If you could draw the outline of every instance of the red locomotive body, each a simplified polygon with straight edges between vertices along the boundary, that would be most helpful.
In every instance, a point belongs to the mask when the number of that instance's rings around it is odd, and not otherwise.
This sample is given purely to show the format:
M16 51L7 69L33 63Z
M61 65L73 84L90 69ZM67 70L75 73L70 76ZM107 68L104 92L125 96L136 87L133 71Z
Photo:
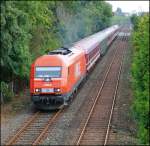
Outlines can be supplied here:
M119 27L116 25L90 36L83 39L73 44L73 46L69 48L62 48L49 52L49 54L48 55L44 55L36 59L34 63L31 65L30 80L30 88L31 98L36 107L42 109L53 109L58 108L63 104L65 104L76 90L81 82L85 78L86 74L100 57L102 55L104 55L108 47L113 40L117 35Z
M51 109L56 108L56 104L55 104L57 101L57 106L69 100L69 98L85 76L86 72L86 67L85 62L86 64L84 53L82 50L77 50L73 48L67 51L67 50L63 48L58 50L52 52L51 51L49 55L45 55L41 57L40 57L33 63L31 67L30 84L30 92L32 97L32 101L35 103L38 108L47 109Z

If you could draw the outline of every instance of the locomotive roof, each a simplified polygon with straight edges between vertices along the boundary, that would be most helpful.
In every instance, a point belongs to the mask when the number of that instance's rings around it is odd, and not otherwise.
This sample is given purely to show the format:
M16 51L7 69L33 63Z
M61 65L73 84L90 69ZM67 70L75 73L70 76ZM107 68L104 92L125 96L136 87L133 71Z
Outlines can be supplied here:
M74 63L75 60L81 57L81 54L82 56L84 52L81 50L79 50L73 47L69 48L70 51L71 52L66 55L61 55L63 54L59 55L59 57L66 65L70 65L70 64Z
M61 62L61 63L66 65L67 66L68 66L73 63L74 63L74 61L81 57L84 53L83 50L81 50L71 47L73 48L68 49L68 48L63 49L63 48L58 49L50 52L46 55L41 56L36 59L35 62L36 65L44 64L48 64L53 61L56 60L59 62ZM66 53L67 51L70 53ZM66 52L65 51L66 49Z
M74 47L80 49L82 49L86 51L86 53L90 52L91 49L101 42L106 38L113 32L119 28L119 27L118 25L114 25L114 26L107 28L99 32L85 38L75 43L74 42Z

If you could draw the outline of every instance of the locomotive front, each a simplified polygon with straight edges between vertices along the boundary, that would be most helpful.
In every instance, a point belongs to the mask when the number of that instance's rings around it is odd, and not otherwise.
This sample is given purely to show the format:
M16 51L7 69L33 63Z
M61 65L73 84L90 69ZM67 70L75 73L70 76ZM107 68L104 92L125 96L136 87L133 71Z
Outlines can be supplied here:
M41 57L40 57L31 65L30 80L30 87L31 99L38 109L52 109L58 107L64 102L64 98L65 96L66 90L65 86L67 81L66 72L67 68L65 65L65 64L58 55L45 55Z

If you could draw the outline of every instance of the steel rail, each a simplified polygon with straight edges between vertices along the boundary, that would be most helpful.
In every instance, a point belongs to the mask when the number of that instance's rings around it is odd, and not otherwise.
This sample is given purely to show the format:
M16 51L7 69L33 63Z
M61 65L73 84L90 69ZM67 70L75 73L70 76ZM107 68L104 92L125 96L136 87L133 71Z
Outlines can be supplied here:
M8 145L12 145L18 138L19 140L19 138L29 125L39 116L40 112L36 112L36 113L27 119L25 123L15 135L5 144Z
M108 139L110 128L111 121L114 109L115 105L116 97L117 97L117 93L119 85L120 77L122 69L124 57L125 56L125 52L124 50L124 54L123 52L124 56L123 54L121 61L122 60L120 65L119 72L117 78L117 83L115 88L115 92L113 97L113 101L111 109L108 123L107 128L107 129L104 141L104 146L106 146Z
M64 109L62 107L53 117L49 119L49 120L45 126L45 127L40 134L32 144L33 146L36 145L37 145L41 142L42 138L43 138L47 135L44 133L46 133L51 125L56 119L60 114L60 112L61 114Z
M111 67L113 63L118 50L117 49L114 55L111 63L108 68L105 76L101 86L95 100L89 114L88 113L88 117L85 123L80 135L76 144L77 145L79 145L81 140L83 136L87 125L91 116L95 106L100 95L104 85L107 77L111 68Z
M25 123L15 135L5 144L7 145L11 145L15 144L18 139L21 139L19 138L23 135L23 131L24 132L27 130L31 123L35 122L34 121L36 122L36 120L41 113L40 112L36 112L35 114L30 117L26 120L28 122L26 123L25 121ZM35 145L39 144L39 143L42 139L43 138L45 137L43 136L47 136L45 134L48 130L51 125L56 119L59 115L64 109L65 108L61 108L60 110L56 112L53 116L48 119L48 121L43 128L42 132L40 132L39 136L34 140L33 141L31 144L31 145Z

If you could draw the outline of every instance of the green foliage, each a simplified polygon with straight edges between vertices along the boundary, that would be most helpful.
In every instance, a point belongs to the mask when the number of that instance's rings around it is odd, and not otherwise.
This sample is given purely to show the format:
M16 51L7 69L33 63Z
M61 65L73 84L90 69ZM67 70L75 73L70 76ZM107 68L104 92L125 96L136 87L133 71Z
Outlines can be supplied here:
M112 17L111 20L111 25L118 24L122 25L123 24L127 23L129 21L129 17L127 16L116 16L116 15Z
M61 46L62 45L69 44L78 40L84 37L100 30L110 25L110 19L112 15L112 10L111 6L107 3L103 1L43 1L2 1L1 4L1 67L2 71L1 76L1 80L8 83L13 81L17 78L24 79L29 79L29 71L31 63L39 56L44 54L51 50Z
M135 99L132 107L133 107L134 115L137 120L138 126L139 127L138 136L142 144L148 144L149 142L149 16L146 15L139 18L136 19L139 19L135 22L138 24L134 24L137 26L134 33L133 34L133 40L134 52L132 66L132 82Z
M4 103L11 101L13 96L14 96L14 95L8 84L2 81L1 84L1 97L2 95L1 99L2 99Z
M63 44L68 44L76 41L88 35L92 34L105 28L110 25L110 19L112 15L112 10L111 6L107 3L103 1L63 1L61 2L56 2L55 12L57 13L57 21L59 22L57 26L58 26L58 31L63 42Z
M11 2L3 2L1 6L2 12L3 12L1 15L2 20L1 31L1 51L1 61L2 69L5 68L7 68L10 72L15 74L17 75L24 76L28 75L28 72L30 60L30 54L28 50L28 44L30 35L28 34L26 34L25 25L20 24L20 19L22 19L22 21L26 22L28 21L27 16L26 14L22 12L15 8L14 4ZM24 64L24 66L21 65Z
M138 21L139 17L135 14L134 13L131 17L131 21L134 27L134 30L136 30L138 26L137 27L138 23L139 19Z
M52 25L52 19L54 19L52 15L52 13L48 8L47 6L48 2L42 3L43 2L38 2L20 1L22 2L14 1L5 1L7 2L2 2L1 7L2 12L1 15L1 42L2 46L1 53L1 64L3 72L3 80L7 79L9 78L8 77L4 75L8 74L10 76L28 77L29 75L29 71L30 65L34 58L40 55L45 53L45 48L47 48L50 46L54 47L57 45L56 41L56 37L52 37L52 36L56 36L51 33L48 33L48 28L53 26ZM12 80L12 78L8 79Z

